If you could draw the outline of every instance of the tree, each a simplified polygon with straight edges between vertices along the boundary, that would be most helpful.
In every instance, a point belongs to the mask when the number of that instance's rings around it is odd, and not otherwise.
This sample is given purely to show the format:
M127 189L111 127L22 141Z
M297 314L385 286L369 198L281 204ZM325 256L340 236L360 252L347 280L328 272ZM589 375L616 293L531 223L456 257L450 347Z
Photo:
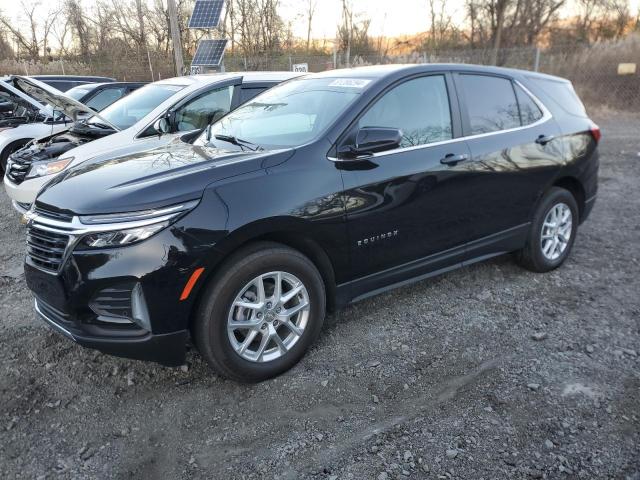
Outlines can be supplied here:
M42 2L38 1L28 1L24 0L21 4L23 18L21 22L16 24L10 19L4 16L0 16L0 24L11 33L17 43L26 53L31 60L36 61L40 58L40 51L42 50L46 60L46 55L48 51L48 41L51 30L60 12L59 6L55 3L48 3L49 9L44 13ZM37 21L40 18L44 18L42 22ZM29 33L23 33L24 28ZM26 25L26 28L20 25Z

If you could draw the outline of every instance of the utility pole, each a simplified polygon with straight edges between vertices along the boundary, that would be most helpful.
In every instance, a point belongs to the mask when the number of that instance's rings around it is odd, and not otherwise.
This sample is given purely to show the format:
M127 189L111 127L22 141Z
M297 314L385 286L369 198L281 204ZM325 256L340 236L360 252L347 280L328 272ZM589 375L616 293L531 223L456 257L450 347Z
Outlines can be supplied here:
M180 32L178 24L177 11L175 0L167 0L170 23L170 27L174 52L177 76L182 76L184 72L184 64L182 52Z

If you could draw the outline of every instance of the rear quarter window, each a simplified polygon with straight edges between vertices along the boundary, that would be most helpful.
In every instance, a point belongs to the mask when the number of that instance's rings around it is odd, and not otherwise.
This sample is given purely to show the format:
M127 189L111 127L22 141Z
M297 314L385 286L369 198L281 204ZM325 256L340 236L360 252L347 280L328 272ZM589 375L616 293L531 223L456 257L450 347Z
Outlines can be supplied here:
M481 134L521 127L520 112L511 80L505 78L479 74L470 74L464 73L459 76L468 115L471 135Z
M521 123L524 126L534 123L543 117L543 113L538 106L528 94L518 85L514 83L514 87L519 106Z
M582 102L579 98L570 82L540 78L530 77L527 79L541 89L561 108L568 114L580 117L587 117L586 110Z

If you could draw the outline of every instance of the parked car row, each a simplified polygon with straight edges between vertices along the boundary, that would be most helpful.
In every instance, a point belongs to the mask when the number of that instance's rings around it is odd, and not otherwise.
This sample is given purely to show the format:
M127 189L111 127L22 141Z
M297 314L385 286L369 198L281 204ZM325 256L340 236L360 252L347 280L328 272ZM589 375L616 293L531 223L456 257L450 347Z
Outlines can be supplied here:
M503 68L435 64L427 65L363 67L302 76L280 73L223 74L170 79L147 85L83 121L85 129L110 132L95 137L79 132L65 134L68 145L59 154L50 139L27 155L23 149L10 157L4 184L11 196L27 208L25 279L35 295L35 310L52 328L84 346L115 355L173 365L183 364L190 339L216 372L239 381L260 381L282 373L296 364L320 333L326 312L360 299L510 251L525 268L542 273L562 265L574 244L579 224L587 218L596 200L600 130L588 117L570 82L557 77Z
M0 168L4 173L9 156L35 139L41 140L46 136L50 137L67 129L72 125L80 126L80 122L75 122L88 114L91 115L145 84L140 82L114 82L89 83L88 79L113 80L102 77L89 77L82 83L80 79L85 77L74 77L66 83L77 85L69 90L67 96L52 86L62 83L61 77L46 77L44 82L38 79L43 77L28 77L12 76L0 80L0 96L4 100L3 113L0 113Z

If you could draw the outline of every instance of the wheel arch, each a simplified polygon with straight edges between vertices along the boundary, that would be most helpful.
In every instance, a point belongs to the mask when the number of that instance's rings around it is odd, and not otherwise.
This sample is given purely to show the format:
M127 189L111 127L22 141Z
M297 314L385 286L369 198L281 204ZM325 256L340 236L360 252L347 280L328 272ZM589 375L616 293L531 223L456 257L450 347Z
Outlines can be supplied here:
M6 161L8 160L8 156L16 150L24 146L34 139L26 136L25 138L19 138L13 139L4 145L0 151L0 171L4 172Z
M258 242L272 242L287 246L298 251L307 257L319 271L325 285L326 303L326 308L329 313L336 309L336 285L334 265L322 245L301 229L299 224L301 220L293 219L293 223L286 219L281 219L277 222L270 218L270 222L262 221L257 225L249 225L232 234L215 247L216 254L207 262L208 266L199 284L190 308L189 323L190 325L195 313L200 306L207 284L214 279L227 258L240 250ZM271 224L273 228L267 229L267 224Z
M586 196L585 189L581 182L576 177L570 176L565 176L555 180L551 186L552 187L559 187L568 190L574 197L578 206L580 221L582 221L584 215Z

